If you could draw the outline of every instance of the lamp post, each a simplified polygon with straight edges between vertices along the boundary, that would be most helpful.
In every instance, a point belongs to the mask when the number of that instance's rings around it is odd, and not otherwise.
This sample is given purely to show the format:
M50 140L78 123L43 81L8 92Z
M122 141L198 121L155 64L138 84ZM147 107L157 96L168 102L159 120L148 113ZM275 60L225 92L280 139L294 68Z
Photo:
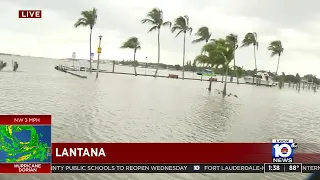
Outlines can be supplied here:
M102 36L101 35L97 37L99 37L99 44L97 52L98 54L97 70L96 74L96 78L98 78L99 68L100 61L101 47L101 42Z
M146 61L145 70L145 75L146 73L147 65L147 61L148 57L146 57Z

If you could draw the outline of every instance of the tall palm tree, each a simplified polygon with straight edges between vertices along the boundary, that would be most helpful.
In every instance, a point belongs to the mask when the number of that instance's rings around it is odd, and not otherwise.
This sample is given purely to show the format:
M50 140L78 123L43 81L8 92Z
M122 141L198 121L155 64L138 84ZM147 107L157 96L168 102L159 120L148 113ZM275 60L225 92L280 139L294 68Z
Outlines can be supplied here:
M239 84L239 77L238 72L240 71L237 71L236 63L235 52L238 48L238 36L235 34L231 34L233 33L229 34L226 38L231 44L233 46L234 54L234 64L233 69L237 77L237 84Z
M278 55L278 61L276 70L275 74L277 74L279 66L280 57L284 50L283 45L282 47L282 42L280 40L277 40L270 42L270 44L268 48L269 51L270 49L271 53L271 57L275 57L273 56Z
M225 79L227 76L230 62L233 60L234 56L234 52L232 44L225 38L226 39L219 39L214 42L209 43L203 47L202 51L206 52L205 54L199 55L194 59L202 63L210 64L212 68L222 66L223 69L225 74ZM227 81L224 81L224 85L223 94L225 97L226 93L226 85ZM211 81L208 89L211 90Z
M240 47L247 47L251 45L253 45L254 54L255 66L255 70L257 70L256 54L256 50L258 50L258 43L259 45L257 38L257 33L255 32L250 32L246 34L242 42L242 46Z
M175 19L174 24L171 30L172 32L173 33L177 31L179 31L178 32L175 37L179 36L182 32L184 34L183 49L183 70L182 79L184 79L184 73L185 55L185 49L186 33L189 32L190 32L190 36L192 33L192 29L189 24L189 17L186 15L182 16L179 16L179 17Z
M141 49L141 45L137 37L132 37L130 38L125 42L123 44L120 48L126 48L133 49L134 51L134 58L133 65L135 73L135 76L137 76L137 74L136 67L137 63L135 59L136 58L136 54L137 50L140 50Z
M193 44L198 43L205 41L205 45L206 44L210 41L214 41L214 39L210 39L211 37L211 32L209 32L209 28L205 26L202 27L201 26L195 34L195 36L198 36L198 39L196 39L193 41L192 42ZM201 81L203 77L203 74L201 74ZM205 64L202 64L202 66L203 68Z
M171 22L168 21L164 22L163 18L163 14L162 10L161 10L157 8L153 8L147 15L147 18L141 21L143 24L148 23L152 25L151 29L149 29L148 33L157 30L158 32L158 38L157 36L158 44L158 63L156 71L154 76L156 77L158 72L160 60L160 30L162 26L167 26L171 27Z
M97 9L95 8L91 9L93 10L83 11L82 10L81 15L82 17L78 19L74 25L75 29L76 28L80 26L89 26L90 28L90 51L89 55L90 65L90 72L92 72L92 69L91 54L92 53L91 48L92 30L96 23L97 19Z
M206 45L208 43L211 37L211 33L209 32L209 28L205 26L204 26L200 28L199 28L197 32L196 31L195 36L199 36L197 37L199 38L192 41L193 44L198 43L205 41Z

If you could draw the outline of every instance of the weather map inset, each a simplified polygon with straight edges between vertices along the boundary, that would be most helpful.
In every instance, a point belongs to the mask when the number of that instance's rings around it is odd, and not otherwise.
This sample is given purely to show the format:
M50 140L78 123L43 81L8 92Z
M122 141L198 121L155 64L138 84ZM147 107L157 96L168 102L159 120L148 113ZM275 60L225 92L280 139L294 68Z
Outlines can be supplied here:
M51 163L51 126L41 125L34 126L30 125L0 125L0 163L36 162L39 163Z

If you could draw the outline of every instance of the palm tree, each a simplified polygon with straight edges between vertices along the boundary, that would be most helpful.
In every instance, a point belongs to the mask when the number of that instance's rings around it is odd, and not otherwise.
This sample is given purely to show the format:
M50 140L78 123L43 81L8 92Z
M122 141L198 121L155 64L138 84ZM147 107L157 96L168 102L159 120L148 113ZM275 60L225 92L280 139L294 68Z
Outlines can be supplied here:
M92 34L92 30L96 23L97 19L97 9L95 8L91 9L93 10L83 11L81 13L82 17L78 19L74 25L75 29L76 28L80 26L89 26L90 28L90 52L89 56L90 64L90 72L92 72L92 68L91 55L92 51L91 50L91 44Z
M230 62L233 60L234 56L234 51L233 46L226 38L224 39L219 39L214 42L209 43L204 46L202 50L202 51L207 53L199 55L194 59L197 61L201 63L210 64L212 69L215 67L218 68L216 67L222 66L223 69L225 74L225 79L227 76ZM224 82L224 86L223 93L224 97L226 94L226 86L227 82L225 80ZM208 89L211 90L211 81Z
M233 69L237 77L237 84L239 84L239 77L238 72L240 71L237 71L236 63L235 52L238 48L238 36L236 34L232 34L232 33L227 36L227 40L230 41L231 45L232 44L234 52L234 65ZM231 79L233 77L232 75Z
M250 32L246 34L242 42L242 46L240 47L247 47L251 45L253 45L254 53L255 66L255 70L257 70L256 55L256 50L258 50L258 48L257 33L255 32Z
M120 48L126 48L133 49L134 51L134 58L133 65L135 73L135 76L137 76L137 74L136 67L137 63L135 59L136 58L136 54L137 50L140 50L141 49L141 45L137 37L132 37L130 38L125 42L123 44Z
M199 28L197 32L194 34L200 38L193 40L195 41L192 41L193 44L198 43L205 41L206 45L208 43L211 37L211 33L209 32L209 28L205 26L204 26L200 28Z
M183 16L179 16L179 17L175 19L174 24L174 25L171 30L172 32L173 33L177 31L179 31L178 32L175 37L179 36L182 33L184 33L184 37L183 50L183 70L182 79L184 79L184 71L185 55L185 49L186 33L189 32L190 32L190 36L192 32L192 28L190 27L189 26L189 17L186 15Z
M160 30L162 26L167 26L171 27L171 22L168 21L164 22L163 18L163 14L162 10L161 10L157 8L153 8L147 15L147 18L141 21L143 24L148 23L152 25L151 30L150 28L148 32L153 32L151 31L157 30L158 32L158 63L157 68L155 74L154 78L155 77L157 76L160 60Z
M280 40L277 40L270 42L270 44L268 48L268 50L272 51L271 52L271 57L275 57L273 56L278 55L278 61L276 70L275 74L277 74L279 66L280 57L283 52L284 48L283 49L282 42Z

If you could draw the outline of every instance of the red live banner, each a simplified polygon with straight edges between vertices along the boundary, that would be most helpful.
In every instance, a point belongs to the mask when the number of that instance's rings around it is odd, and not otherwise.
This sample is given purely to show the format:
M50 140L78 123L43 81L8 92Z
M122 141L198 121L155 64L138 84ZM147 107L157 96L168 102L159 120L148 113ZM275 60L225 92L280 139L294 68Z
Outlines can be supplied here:
M52 143L52 163L260 163L271 162L271 143Z

